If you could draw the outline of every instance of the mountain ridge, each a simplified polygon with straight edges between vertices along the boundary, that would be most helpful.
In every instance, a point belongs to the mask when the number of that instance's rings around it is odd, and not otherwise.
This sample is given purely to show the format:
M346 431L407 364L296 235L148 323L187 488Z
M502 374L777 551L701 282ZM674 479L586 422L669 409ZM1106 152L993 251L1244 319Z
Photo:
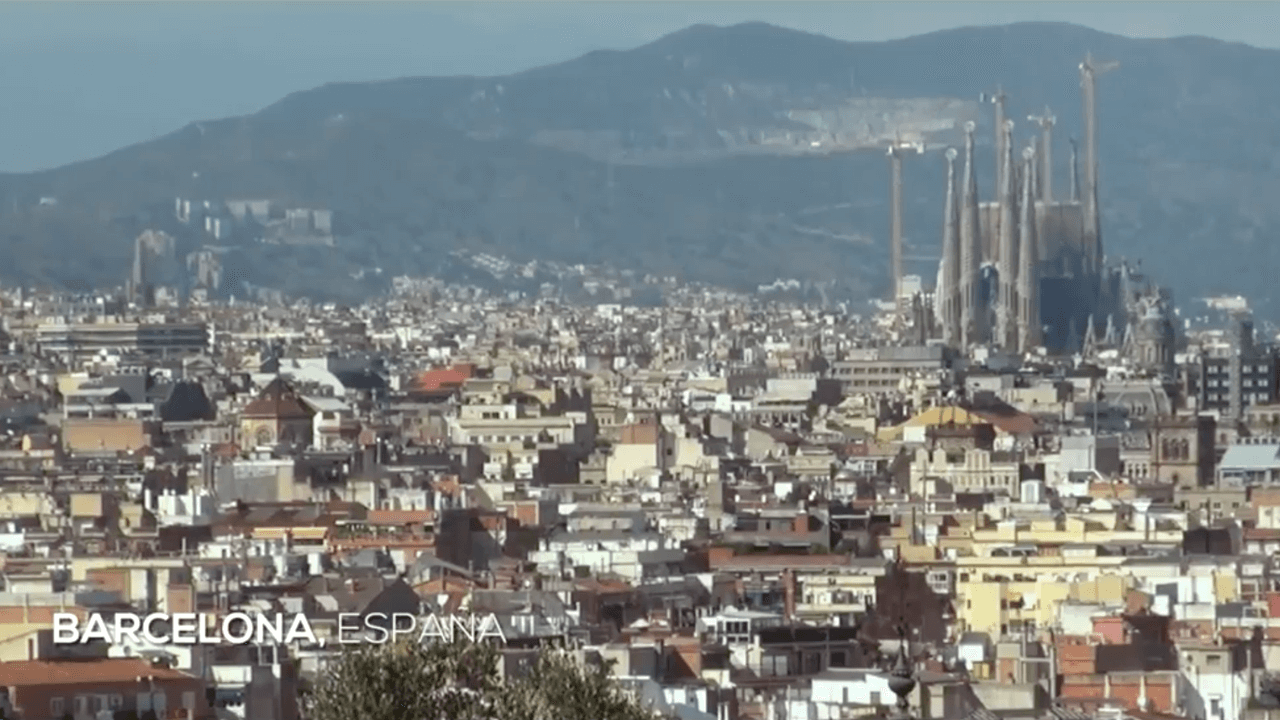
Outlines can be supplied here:
M89 160L37 173L0 175L0 246L31 255L0 271L0 278L60 283L120 282L127 271L131 235L166 220L175 196L197 199L269 198L285 205L332 208L337 243L330 253L298 250L321 278L346 276L376 259L410 273L436 271L438 254L462 247L510 256L589 260L747 287L788 276L839 285L850 296L883 293L886 281L887 171L882 152L866 152L905 129L936 147L957 142L957 126L974 118L984 149L990 144L990 109L977 104L977 94L1004 87L1021 143L1033 135L1025 116L1050 104L1055 115L1055 186L1066 194L1067 137L1080 135L1077 65L1087 51L1122 66L1099 82L1104 243L1110 254L1147 258L1147 268L1184 296L1231 289L1232 280L1264 306L1273 302L1262 266L1280 254L1267 238L1280 228L1280 212L1271 207L1280 153L1267 119L1280 113L1280 94L1263 81L1280 69L1280 52L1204 38L1130 39L1064 23L1027 23L937 31L893 41L853 43L760 23L685 28L630 50L602 51L504 76L409 77L366 83L332 83L290 94L251 115L192 123L167 135ZM933 152L907 163L908 237L914 256L935 253L941 224L942 159ZM260 257L291 263L290 249L256 247L247 236L234 238L257 286L292 282ZM86 254L94 267L62 268L57 263L85 236L100 238ZM1194 276L1175 256L1217 248ZM174 226L184 253L200 248L208 239ZM982 155L979 166L983 195L989 199L992 158ZM824 214L817 225L806 209L850 205ZM929 262L917 262L911 270L931 279ZM1250 254L1252 262L1240 263L1231 250ZM57 198L58 206L40 207L41 197Z

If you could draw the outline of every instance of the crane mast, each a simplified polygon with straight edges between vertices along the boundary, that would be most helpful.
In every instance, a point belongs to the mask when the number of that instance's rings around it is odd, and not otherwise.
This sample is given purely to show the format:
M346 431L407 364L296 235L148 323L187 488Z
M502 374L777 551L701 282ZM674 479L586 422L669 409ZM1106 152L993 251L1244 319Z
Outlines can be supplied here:
M991 102L994 107L994 124L996 159L996 188L1003 187L1004 175L1003 161L1007 150L1004 132L1006 116L1005 105L1007 97L1001 86L997 86L995 93L989 96L982 95L980 99Z
M1039 125L1042 131L1042 135L1037 151L1040 167L1038 178L1039 182L1039 199L1046 203L1052 202L1053 198L1052 185L1052 129L1056 123L1056 119L1046 105L1043 115L1030 115L1028 120Z
M1088 237L1087 256L1090 271L1096 273L1101 269L1101 248L1098 194L1097 121L1096 112L1096 78L1119 67L1119 63L1113 61L1102 63L1095 62L1090 52L1080 66L1085 128L1085 184L1083 197L1086 231Z

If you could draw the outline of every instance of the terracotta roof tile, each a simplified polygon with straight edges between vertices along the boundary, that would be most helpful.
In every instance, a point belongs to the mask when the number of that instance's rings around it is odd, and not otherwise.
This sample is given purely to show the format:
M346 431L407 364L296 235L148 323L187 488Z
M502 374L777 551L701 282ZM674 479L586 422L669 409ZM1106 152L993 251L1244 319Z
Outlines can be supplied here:
M620 580L593 578L586 578L577 581L575 585L578 589L587 591L608 592L623 592L631 590L632 586L628 583Z
M982 418L1002 432L1011 435L1029 435L1034 433L1038 427L1034 418L1026 413L1010 409L994 410L983 409L979 410L975 409L972 414Z
M366 520L369 525L397 525L421 524L433 521L435 517L435 512L431 510L369 510Z
M155 667L147 661L136 658L101 658L84 661L50 661L36 660L0 662L0 677L9 686L74 685L93 683L134 683L139 676L149 676L158 681L169 680L187 680L198 681L195 677L174 669Z
M461 495L462 487L455 476L445 476L431 482L432 488L437 492L450 497L457 497Z
M850 565L848 557L841 555L741 555L722 559L713 562L714 569L735 570L782 566L798 568L825 568L846 567Z
M458 387L474 376L475 370L474 365L460 364L449 368L438 368L426 371L420 374L411 385L412 389L422 391L433 391Z

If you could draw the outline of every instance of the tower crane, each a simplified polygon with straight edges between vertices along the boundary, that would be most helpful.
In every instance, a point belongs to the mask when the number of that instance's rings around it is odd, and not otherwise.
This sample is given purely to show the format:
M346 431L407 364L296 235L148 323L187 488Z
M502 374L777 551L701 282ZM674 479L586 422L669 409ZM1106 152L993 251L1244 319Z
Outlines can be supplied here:
M1003 163L1006 151L1004 133L1006 115L1005 110L1007 97L1002 86L998 86L993 94L982 93L979 98L980 102L990 102L994 107L995 114L994 123L996 158L996 188L1002 187L1003 177Z
M1039 159L1042 166L1039 174L1041 199L1047 203L1053 200L1052 185L1052 130L1057 120L1046 105L1043 115L1028 115L1028 121L1037 124L1043 130L1039 149Z
M1090 271L1097 272L1100 268L1102 252L1101 248L1097 189L1098 181L1097 131L1096 100L1096 78L1119 67L1119 63L1115 61L1098 62L1093 59L1091 53L1087 53L1085 59L1079 66L1081 81L1085 127L1085 185L1083 198L1086 230L1089 235L1089 244L1087 249Z

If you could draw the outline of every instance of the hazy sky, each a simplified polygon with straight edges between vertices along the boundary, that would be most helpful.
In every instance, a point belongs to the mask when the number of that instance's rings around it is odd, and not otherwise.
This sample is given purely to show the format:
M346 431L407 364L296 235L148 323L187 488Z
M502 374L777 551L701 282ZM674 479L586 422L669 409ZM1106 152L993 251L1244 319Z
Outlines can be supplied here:
M273 2L22 2L0 2L0 172L40 169L88 158L177 129L192 121L254 112L288 93L332 81L379 79L413 75L500 74L568 59L594 49L634 47L694 23L730 24L758 20L849 40L882 40L966 25L988 25L1030 20L1071 22L1133 37L1168 37L1197 34L1264 47L1280 47L1280 3L1266 2L843 2L737 2L730 0L691 2L534 2Z

